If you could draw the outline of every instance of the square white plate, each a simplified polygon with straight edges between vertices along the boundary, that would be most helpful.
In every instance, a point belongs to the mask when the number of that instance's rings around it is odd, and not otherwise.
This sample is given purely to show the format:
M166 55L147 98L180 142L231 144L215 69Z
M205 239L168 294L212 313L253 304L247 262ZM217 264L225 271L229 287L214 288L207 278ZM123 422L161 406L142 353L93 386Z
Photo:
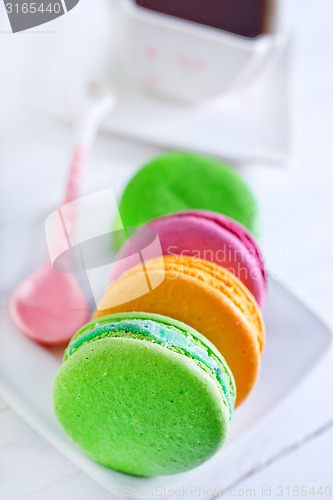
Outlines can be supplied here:
M52 387L54 377L61 362L62 350L44 348L27 339L16 328L10 319L7 307L8 291L40 263L45 250L39 242L43 242L43 219L19 227L15 227L3 234L2 243L6 243L2 260L3 275L1 295L2 305L0 312L0 392L2 397L24 418L51 443L78 466L112 493L121 497L131 489L141 490L155 487L175 488L203 482L208 472L211 477L215 470L217 481L223 482L223 463L233 445L253 431L277 405L283 397L290 393L300 381L305 378L331 345L331 331L319 317L282 284L274 280L270 280L269 295L264 314L267 328L267 342L263 358L261 374L258 383L248 399L234 414L230 434L224 447L209 461L192 471L178 475L149 479L133 477L107 469L90 460L80 450L66 435L56 420L52 405Z

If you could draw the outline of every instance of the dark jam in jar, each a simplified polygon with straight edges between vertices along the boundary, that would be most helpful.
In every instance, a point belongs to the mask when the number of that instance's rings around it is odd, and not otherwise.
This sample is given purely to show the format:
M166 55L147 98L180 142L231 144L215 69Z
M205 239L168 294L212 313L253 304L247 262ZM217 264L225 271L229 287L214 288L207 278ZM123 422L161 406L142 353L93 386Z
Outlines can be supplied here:
M138 6L158 12L201 24L250 38L254 38L266 31L266 24L269 7L271 0L134 0Z

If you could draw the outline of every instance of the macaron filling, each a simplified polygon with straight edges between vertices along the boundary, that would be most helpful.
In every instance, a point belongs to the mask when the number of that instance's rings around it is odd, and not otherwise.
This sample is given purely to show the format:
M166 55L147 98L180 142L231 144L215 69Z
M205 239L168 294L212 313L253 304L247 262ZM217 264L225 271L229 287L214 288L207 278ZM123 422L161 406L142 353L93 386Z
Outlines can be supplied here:
M68 359L72 354L88 343L104 338L117 337L128 337L139 338L157 343L168 349L176 351L191 358L202 368L215 378L219 385L223 398L229 410L229 419L232 415L236 396L234 382L232 374L227 368L209 348L200 340L194 337L186 331L172 325L167 324L160 321L145 319L131 319L125 320L119 319L115 319L111 316L107 316L103 318L89 323L75 335L65 351L64 360Z

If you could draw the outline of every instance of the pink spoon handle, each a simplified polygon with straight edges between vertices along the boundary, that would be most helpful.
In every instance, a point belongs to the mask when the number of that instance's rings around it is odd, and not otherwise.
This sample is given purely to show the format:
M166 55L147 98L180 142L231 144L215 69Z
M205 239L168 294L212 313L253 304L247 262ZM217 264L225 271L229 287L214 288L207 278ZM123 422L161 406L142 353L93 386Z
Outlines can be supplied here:
M110 110L115 101L115 95L110 92L98 98L89 105L83 117L78 124L77 137L73 152L68 178L64 200L64 205L66 205L66 217L64 221L60 206L59 211L62 223L62 227L55 232L53 247L54 245L55 254L59 253L55 249L63 247L63 238L66 237L67 241L71 240L75 230L76 214L75 203L70 203L78 199L90 153L101 121L106 112Z
M66 192L64 199L64 204L70 203L72 201L78 198L80 186L81 186L84 173L90 152L86 145L80 144L75 146L71 163Z

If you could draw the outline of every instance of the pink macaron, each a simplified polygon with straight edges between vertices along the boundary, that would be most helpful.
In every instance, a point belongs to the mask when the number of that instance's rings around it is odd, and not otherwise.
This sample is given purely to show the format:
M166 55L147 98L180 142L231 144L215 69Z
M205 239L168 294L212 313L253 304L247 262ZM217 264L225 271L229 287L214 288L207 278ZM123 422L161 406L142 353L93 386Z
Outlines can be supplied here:
M247 287L256 299L261 308L265 302L267 284L263 259L257 244L252 236L241 224L219 213L197 210L190 210L153 219L136 231L123 246L116 255L111 274L112 281L116 279L128 269L146 260L162 255L185 255L199 258L219 264L234 273Z

